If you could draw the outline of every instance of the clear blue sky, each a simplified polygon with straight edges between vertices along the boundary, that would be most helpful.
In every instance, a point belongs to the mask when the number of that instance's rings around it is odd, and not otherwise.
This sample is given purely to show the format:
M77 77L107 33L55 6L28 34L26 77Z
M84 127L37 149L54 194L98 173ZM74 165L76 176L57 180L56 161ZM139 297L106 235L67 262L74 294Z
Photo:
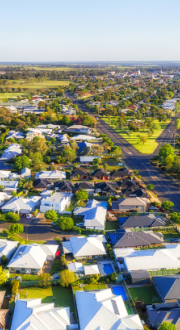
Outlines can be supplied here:
M62 0L3 0L0 5L0 61L95 61L99 61L168 60L180 61L180 0Z

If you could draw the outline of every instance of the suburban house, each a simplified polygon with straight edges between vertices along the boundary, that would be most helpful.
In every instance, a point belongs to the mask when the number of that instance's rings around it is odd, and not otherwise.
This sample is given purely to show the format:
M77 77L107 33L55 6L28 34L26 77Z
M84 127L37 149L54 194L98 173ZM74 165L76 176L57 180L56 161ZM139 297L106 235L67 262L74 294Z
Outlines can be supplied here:
M8 270L13 273L37 274L41 274L41 273L46 262L51 261L53 261L58 248L58 245L47 245L43 244L41 245L35 244L31 244L27 245L22 244L18 248L14 255L8 264L7 267Z
M85 163L85 164L89 163L93 163L93 160L96 159L100 159L101 161L101 157L96 155L94 156L82 156L78 157L80 158L80 163Z
M70 176L71 179L80 179L80 180L84 179L88 179L89 177L89 173L85 170L83 170L78 168L73 171L72 172Z
M103 230L105 229L105 225L107 212L107 207L102 206L101 202L94 200L89 200L91 201L87 202L86 207L79 207L75 208L73 212L75 216L83 216L84 226L89 229Z
M166 269L180 269L180 244L174 245L165 245L166 248L159 249L139 250L134 250L133 248L127 249L120 248L113 250L116 260L124 264L128 272L140 270L144 270L151 271Z
M124 197L136 197L149 199L150 198L149 196L144 188L136 187L131 187L133 188L123 189L122 188L121 192Z
M0 177L1 181L3 179L8 179L11 175L11 171L8 171L0 170Z
M67 268L68 266L68 270L71 271L75 273L79 273L83 274L84 272L84 267L82 263L78 262L71 262L73 263L68 263Z
M53 170L55 171L43 171L36 173L36 179L50 179L48 180L52 179L50 180L62 179L66 179L66 172L64 172L57 170Z
M100 183L96 183L95 186L95 192L97 193L101 193L103 195L109 195L114 196L118 193L116 193L116 189L113 187L111 183L107 182L98 182Z
M73 196L73 194L72 193L60 192L55 192L52 196L45 198L41 199L40 212L44 213L49 210L54 210L58 213L60 213L64 211L69 205Z
M98 141L102 140L95 137L96 136L84 135L76 135L78 136L74 136L70 139L73 141L73 140L82 141L88 141L89 140L90 141L95 140L93 141Z
M35 210L35 209L39 207L40 202L41 198L40 196L32 196L29 198L14 197L3 206L1 208L2 212L12 212L20 214L28 214Z
M12 144L5 150L0 159L0 161L8 161L12 158L14 158L21 155L22 153L22 148L20 144L13 143L15 144Z
M20 139L24 139L24 137L25 137L23 133L16 131L12 130L8 132L8 137L7 135L6 140L11 139L9 138L18 139L16 140Z
M56 130L61 128L61 126L60 125L48 124L43 124L39 125L35 128L42 129L47 129Z
M71 324L71 326L69 329L77 329L76 325L72 326L70 319L70 307L55 307L55 303L42 303L40 298L35 299L18 299L16 302L11 326L11 330L31 329L38 330L54 330L58 329L61 330L68 329L68 326Z
M150 324L153 328L158 330L161 324L161 323L166 322L173 324L176 326L176 329L179 329L180 311L179 304L179 300L178 303L167 303L155 304L147 309L148 320Z
M58 140L60 140L61 143L68 143L69 141L67 134L58 134L58 138L57 136Z
M31 129L27 132L26 137L28 140L33 140L33 138L37 136L43 138L44 137L42 133L43 132L38 129Z
M31 176L31 169L27 168L23 168L21 171L21 178L30 178Z
M65 130L69 133L81 133L88 134L92 133L92 128L86 126L78 125L74 125L69 127Z
M72 193L73 191L73 186L71 182L67 181L59 181L54 183L54 188L56 191L63 192L68 192Z
M120 168L120 169L115 171L111 173L111 179L118 180L116 179L121 179L127 177L131 176L130 175L130 172L125 168Z
M136 182L134 180L126 179L122 181L118 181L117 184L121 190L125 190L130 188L134 188L138 187Z
M19 183L18 181L1 181L0 179L0 186L4 187L3 188L3 192L9 192L16 191Z
M108 180L110 177L110 175L106 170L102 169L98 169L93 172L95 173L92 173L92 176L93 180Z
M146 246L157 245L162 245L163 241L163 234L161 233L155 233L152 231L142 231L134 232L122 230L114 233L110 233L109 236L114 247L115 248L129 248L131 247L138 248Z
M107 289L95 292L77 291L75 292L75 296L78 316L80 328L80 330L99 330L103 329L110 330L126 329L137 330L142 330L143 326L139 317L138 314L128 315L125 304L121 295L118 296L113 294L112 289Z
M153 283L156 289L162 300L163 301L168 303L169 302L175 302L180 299L180 289L179 291L180 285L180 274L175 274L177 275L154 276L152 277Z
M84 274L85 276L92 275L100 274L100 271L97 265L85 265L84 268Z
M149 228L164 227L166 224L166 220L152 213L153 214L149 213L151 214L136 216L124 217L120 217L118 220L121 228L125 228L123 229L130 228Z
M76 183L74 186L74 192L76 193L80 190L82 189L87 191L89 195L90 194L93 194L94 192L94 187L91 183L87 182L79 182L81 183Z
M0 192L0 207L4 205L6 201L7 201L12 198L12 195L9 194L4 192Z
M104 235L92 235L88 237L81 236L79 237L70 237L69 240L70 241L62 242L63 251L65 255L68 254L72 255L75 259L84 259L87 257L96 257L104 255L106 255L105 245L106 241Z
M48 188L49 186L50 188L51 182L46 179L36 179L33 183L35 189L42 191L43 190Z
M8 261L16 250L17 246L19 242L7 240L5 239L0 239L0 263L1 261L2 256L6 256L6 257Z
M140 212L144 212L147 210L149 201L145 199L142 199L138 197L133 197L131 198L126 198L118 199L118 201L112 201L112 210L118 212L125 212L129 211L136 210Z

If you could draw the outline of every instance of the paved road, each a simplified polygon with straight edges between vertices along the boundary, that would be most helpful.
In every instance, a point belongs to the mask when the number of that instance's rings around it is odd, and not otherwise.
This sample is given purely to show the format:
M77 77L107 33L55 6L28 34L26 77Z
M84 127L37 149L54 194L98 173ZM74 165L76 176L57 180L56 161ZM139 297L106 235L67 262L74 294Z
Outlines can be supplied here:
M158 196L161 201L165 200L169 200L173 202L175 206L176 211L180 211L180 190L176 183L175 183L169 179L154 166L149 161L151 157L158 154L161 145L167 143L174 143L174 133L177 134L175 124L175 118L168 124L166 128L157 139L159 145L153 154L150 155L142 154L124 139L118 135L115 131L99 118L97 128L100 132L108 135L114 143L122 149L123 153L123 158L127 165L133 170L139 170L141 175L144 180L146 184L152 183L154 186L153 192ZM97 115L91 113L89 109L84 105L83 101L75 99L69 92L66 92L66 96L70 97L74 104L77 104L80 110L88 112L95 116L97 119Z

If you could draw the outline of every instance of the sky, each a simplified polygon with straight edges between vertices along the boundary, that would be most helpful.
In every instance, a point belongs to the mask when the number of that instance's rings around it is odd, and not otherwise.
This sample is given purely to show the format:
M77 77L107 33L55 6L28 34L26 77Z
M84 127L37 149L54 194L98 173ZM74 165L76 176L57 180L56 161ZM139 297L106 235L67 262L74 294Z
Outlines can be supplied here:
M4 1L0 0L0 62L29 62L94 61L180 61L180 0L174 0L62 0L8 0Z

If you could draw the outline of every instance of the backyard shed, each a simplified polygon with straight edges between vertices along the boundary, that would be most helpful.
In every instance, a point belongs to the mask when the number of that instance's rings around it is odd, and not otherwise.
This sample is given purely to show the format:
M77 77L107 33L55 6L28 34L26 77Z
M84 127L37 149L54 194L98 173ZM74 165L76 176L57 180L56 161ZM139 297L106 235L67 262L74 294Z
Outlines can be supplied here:
M149 271L143 270L139 270L141 271L131 271L130 274L131 283L137 285L141 285L150 284L150 276L148 272Z

